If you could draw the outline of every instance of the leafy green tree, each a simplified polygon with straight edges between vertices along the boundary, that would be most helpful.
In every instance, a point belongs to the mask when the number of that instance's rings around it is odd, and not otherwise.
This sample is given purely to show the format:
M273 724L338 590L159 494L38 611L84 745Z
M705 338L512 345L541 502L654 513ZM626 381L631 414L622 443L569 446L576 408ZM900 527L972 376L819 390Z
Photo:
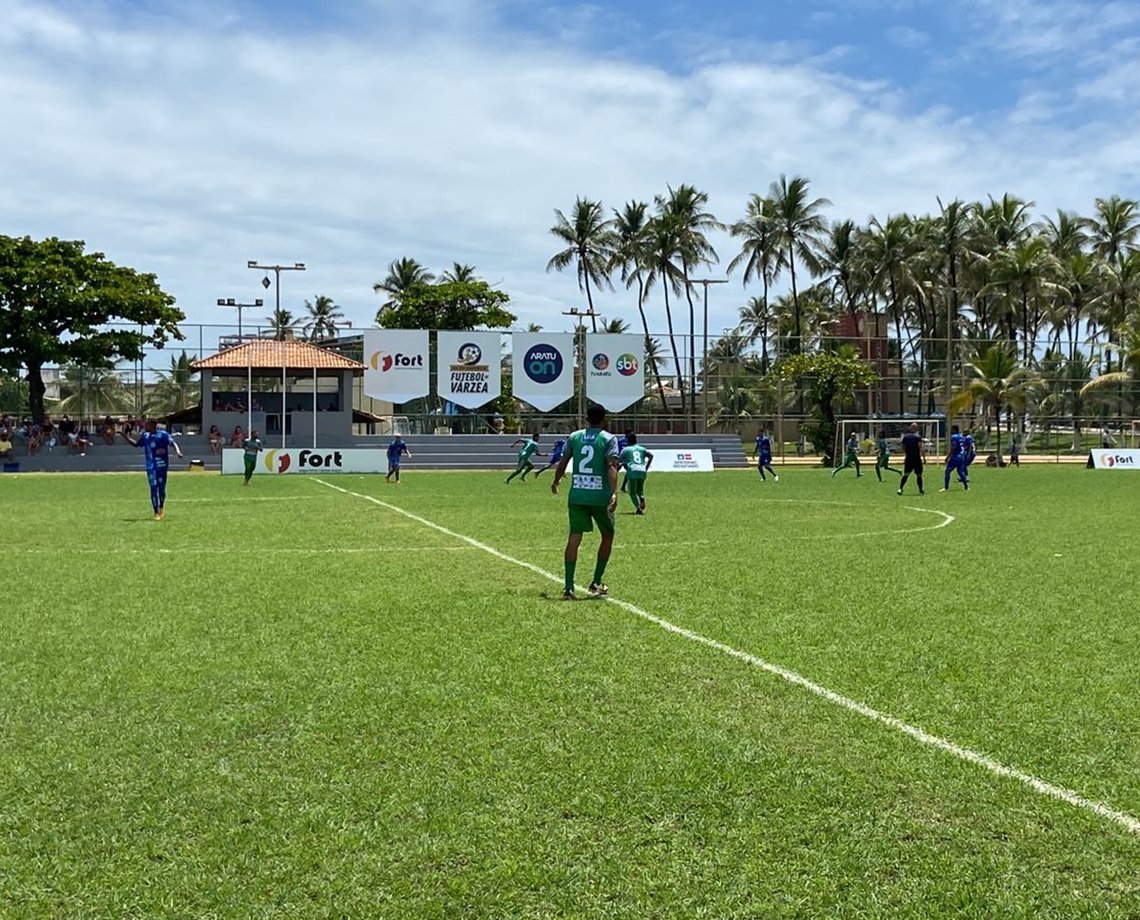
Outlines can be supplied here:
M777 361L769 375L773 381L797 381L807 386L807 420L800 426L817 451L823 455L824 466L834 465L834 443L837 407L853 401L855 388L870 386L879 379L879 375L870 365L860 358L853 347L845 345L836 351L813 354L794 354Z
M0 372L0 414L9 413L19 417L30 412L27 382L6 373Z
M285 308L276 309L266 319L273 333L275 341L285 341L294 332L297 321L290 310Z
M188 356L184 349L177 358L171 356L169 369L159 373L159 379L152 392L152 399L147 408L148 412L156 414L164 414L188 408L200 400L200 387L196 378L197 372L191 370L191 364L196 360L196 356Z
M30 410L37 419L43 417L45 386L42 373L44 366L70 363L90 367L106 366L120 359L140 359L145 345L162 346L171 338L182 340L178 325L186 316L174 304L174 298L161 290L155 275L116 265L97 252L84 253L85 242L0 236L0 369L14 375L26 367Z
M555 209L556 224L548 231L564 244L564 248L551 257L546 266L547 271L561 271L574 263L580 289L586 294L593 332L597 332L597 327L591 287L612 287L609 276L616 240L611 221L605 218L602 202L578 197L568 219L560 209Z
M993 413L997 432L997 454L1001 456L1001 418L1003 412L1023 413L1026 408L1030 386L1036 377L1030 370L1019 363L1012 345L999 342L986 348L967 364L967 371L973 378L952 396L948 405L947 414L952 417L963 414L977 404L981 404L984 416Z
M343 318L344 314L329 296L317 295L313 302L306 300L304 304L308 316L304 328L310 341L317 341L326 337L331 338L336 336L337 321Z
M417 329L472 330L478 328L510 328L518 318L506 309L510 299L507 293L492 288L484 281L446 282L416 284L402 292L392 305L381 309L376 318L377 325L386 328Z

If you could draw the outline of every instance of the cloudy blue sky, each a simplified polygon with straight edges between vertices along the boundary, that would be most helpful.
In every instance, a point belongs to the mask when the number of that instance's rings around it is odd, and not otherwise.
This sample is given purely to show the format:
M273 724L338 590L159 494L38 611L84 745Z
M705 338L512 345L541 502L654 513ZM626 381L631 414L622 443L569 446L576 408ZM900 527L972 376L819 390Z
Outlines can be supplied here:
M727 222L741 217L746 199L782 174L807 176L834 220L936 210L937 200L1017 193L1048 214L1060 206L1089 213L1096 195L1140 195L1140 3L1045 0L820 0L781 3L739 0L635 0L590 4L520 0L375 0L169 3L164 0L1 0L0 28L0 233L82 238L117 261L154 272L193 322L233 322L216 298L271 299L245 262L306 262L309 271L283 279L283 305L298 311L304 298L331 295L358 326L373 318L378 301L371 289L395 257L411 256L436 269L464 261L510 293L520 320L563 329L562 309L582 303L573 275L547 274L554 208L569 209L578 195L600 198L610 208L687 181L710 193L710 209ZM747 295L737 280L709 295L713 328L729 326ZM602 313L632 319L635 302L623 290L598 298ZM730 238L717 238L723 268L734 253Z

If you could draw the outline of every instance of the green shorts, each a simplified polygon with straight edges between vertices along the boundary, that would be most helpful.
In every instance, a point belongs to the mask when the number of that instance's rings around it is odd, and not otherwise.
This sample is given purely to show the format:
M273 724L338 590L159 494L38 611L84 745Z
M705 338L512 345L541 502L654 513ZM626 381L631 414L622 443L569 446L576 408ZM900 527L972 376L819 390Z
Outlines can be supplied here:
M596 505L568 504L569 524L569 533L577 534L593 532L595 521L601 534L614 533L614 518L607 505Z

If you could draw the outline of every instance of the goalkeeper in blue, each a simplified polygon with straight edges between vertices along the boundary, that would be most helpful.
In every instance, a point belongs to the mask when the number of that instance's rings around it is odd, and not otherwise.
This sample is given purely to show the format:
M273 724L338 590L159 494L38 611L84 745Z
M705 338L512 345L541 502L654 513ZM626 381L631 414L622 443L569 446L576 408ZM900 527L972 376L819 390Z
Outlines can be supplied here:
M944 487L939 491L944 492L949 490L950 482L952 473L956 473L965 490L969 488L964 439L958 425L952 425L944 475Z
M124 432L125 439L133 446L143 448L146 470L155 520L163 520L169 462L169 454L171 447L180 459L183 455L178 445L167 430L158 430L155 419L149 419L146 423L145 429L136 441Z
M765 429L761 429L756 439L754 455L756 459L758 472L762 481L766 481L765 470L772 475L773 481L778 482L779 477L772 468L772 440Z
M564 438L560 438L554 444L547 464L534 472L535 479L543 472L557 466L561 460L567 445L567 440Z

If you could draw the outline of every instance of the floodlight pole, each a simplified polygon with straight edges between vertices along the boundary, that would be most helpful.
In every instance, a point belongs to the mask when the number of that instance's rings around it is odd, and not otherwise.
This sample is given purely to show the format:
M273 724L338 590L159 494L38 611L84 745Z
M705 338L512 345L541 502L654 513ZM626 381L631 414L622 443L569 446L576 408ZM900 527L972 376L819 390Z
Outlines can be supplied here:
M261 307L265 304L261 298L256 299L251 303L244 303L238 302L233 298L217 298L217 305L223 307L232 307L237 309L238 313L238 334L239 344L242 340L242 313L244 308Z
M703 345L702 368L702 432L707 434L708 422L708 285L713 284L723 284L728 283L728 279L689 279L689 285L700 284L703 288Z
M581 388L578 401L579 424L585 425L586 377L586 369L585 365L586 357L584 318L589 316L592 320L597 315L592 306L585 310L581 310L577 307L572 307L567 311L563 311L562 315L576 317L578 321L576 340L576 347L580 373L580 382Z
M301 262L296 262L291 266L278 264L268 265L261 264L254 260L249 260L246 267L254 270L273 271L275 275L275 308L274 321L279 324L281 315L280 310L280 272L285 271L306 271L306 265ZM283 364L281 410L280 414L282 441L282 450L286 445L286 369ZM270 283L267 274L261 283L267 289ZM279 327L277 332L283 336L283 332ZM252 392L248 396L252 404Z

